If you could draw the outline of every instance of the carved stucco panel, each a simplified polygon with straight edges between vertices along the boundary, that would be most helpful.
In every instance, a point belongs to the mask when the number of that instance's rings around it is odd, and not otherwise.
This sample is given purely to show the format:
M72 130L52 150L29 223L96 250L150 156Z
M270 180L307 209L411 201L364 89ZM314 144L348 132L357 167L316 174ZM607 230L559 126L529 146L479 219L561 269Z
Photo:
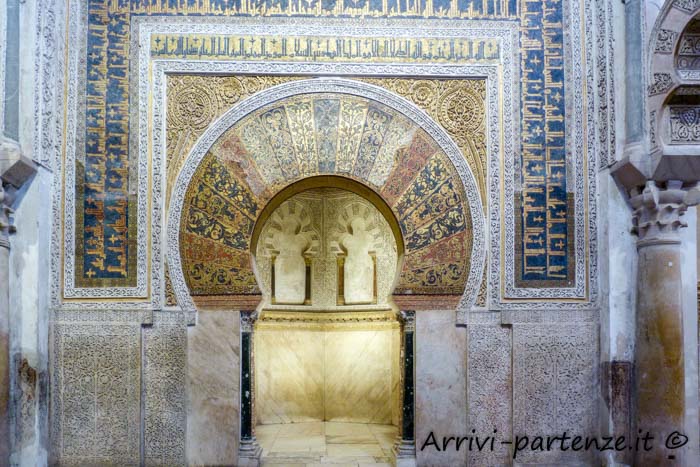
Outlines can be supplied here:
M471 324L467 325L467 340L468 372L467 376L468 394L468 426L484 436L493 435L493 429L497 430L496 437L510 436L512 425L512 394L513 386L512 361L511 357L512 345L511 328L498 323L484 324ZM494 451L470 452L469 457L470 465L493 465L508 464L510 460L510 452L506 445L495 446Z
M52 434L52 455L57 462L68 464L95 465L108 462L123 465L138 465L140 461L140 418L141 364L140 323L106 323L95 322L62 322L53 325L51 410Z
M598 369L598 338L597 325L590 323L563 325L537 323L513 324L513 436L554 436L565 431L573 436L595 436L597 420ZM591 453L553 450L549 452L533 452L529 450L517 454L520 462L553 463L586 461Z
M187 357L187 346L186 315L177 312L169 313L154 313L154 324L143 328L143 338L144 416L144 460L147 465L185 465L186 411L187 400L186 391Z

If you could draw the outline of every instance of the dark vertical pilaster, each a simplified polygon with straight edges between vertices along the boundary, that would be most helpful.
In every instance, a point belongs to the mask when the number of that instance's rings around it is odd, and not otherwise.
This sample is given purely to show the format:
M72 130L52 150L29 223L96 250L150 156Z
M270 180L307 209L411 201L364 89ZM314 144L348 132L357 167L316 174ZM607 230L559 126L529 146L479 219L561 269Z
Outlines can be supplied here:
M395 458L395 466L415 466L416 457L415 438L415 367L414 363L415 347L415 311L400 311L400 317L402 337L401 362L402 369L401 414L399 436L393 450Z
M255 437L254 404L254 376L253 353L253 324L257 317L255 311L240 311L240 353L241 357L240 392L240 429L239 466L259 466L262 450Z

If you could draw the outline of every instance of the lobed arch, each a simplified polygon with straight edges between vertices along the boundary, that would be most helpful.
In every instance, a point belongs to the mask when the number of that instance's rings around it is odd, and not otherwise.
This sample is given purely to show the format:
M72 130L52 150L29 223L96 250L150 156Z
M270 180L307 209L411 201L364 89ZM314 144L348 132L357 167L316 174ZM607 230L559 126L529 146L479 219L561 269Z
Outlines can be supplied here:
M217 248L221 231L228 235L222 255L231 255L237 277L211 289L214 295L255 298L260 296L253 271L254 230L269 203L285 190L292 193L306 184L346 181L357 190L365 192L380 209L388 207L385 217L391 222L404 257L394 296L450 296L461 311L469 309L475 301L485 265L485 220L477 183L463 155L443 129L415 105L377 86L347 79L315 78L282 84L250 97L232 108L209 127L192 149L175 183L169 207L167 225L167 262L173 287L179 306L186 310L196 310L194 296L204 295L192 278L192 260L184 249L190 240L204 238L195 253L208 254L210 244ZM329 112L313 113L318 106L334 100L339 102L328 104L342 109L356 107L362 118L353 124L344 143L336 134L336 163L319 162L319 141L324 138L314 120ZM217 197L217 212L198 213L196 197L204 191L210 197L214 184L227 195ZM211 225L198 230L197 218L217 219L224 211L231 212L216 228L217 239L207 238ZM295 135L284 136L291 131L278 127L292 124L289 112L301 117ZM242 127L253 134L268 122L271 128L255 137L241 136ZM277 150L251 149L255 142L264 141ZM352 160L342 159L337 152L349 146ZM234 216L241 218L237 224L225 224ZM388 147L384 138L394 138L394 146ZM336 125L340 127L343 114L339 114ZM393 136L389 135L392 123L396 125ZM275 161L281 173L274 172ZM236 201L227 204L226 196ZM408 126L408 133L400 131Z
M700 59L700 54L692 51L688 54L688 37L700 34L700 3L693 0L670 0L665 2L654 24L646 49L645 59L648 77L646 114L648 125L648 145L651 156L647 170L650 178L657 180L674 179L684 181L686 176L692 177L693 170L688 170L686 164L693 163L692 157L700 154L699 138L693 137L685 138L674 133L674 127L682 127L681 132L700 130L700 60L692 60L692 55L697 55Z

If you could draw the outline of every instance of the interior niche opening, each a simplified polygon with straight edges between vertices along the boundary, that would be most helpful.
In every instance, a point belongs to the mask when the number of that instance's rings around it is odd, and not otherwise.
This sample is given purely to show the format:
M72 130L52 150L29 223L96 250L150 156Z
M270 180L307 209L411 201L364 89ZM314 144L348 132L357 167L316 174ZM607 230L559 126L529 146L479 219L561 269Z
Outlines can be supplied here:
M326 463L351 459L388 461L400 418L400 327L390 298L398 268L401 250L395 230L374 202L350 190L336 187L318 187L301 191L285 198L258 224L254 253L257 278L264 296L254 335L255 406L256 436L263 449L264 458Z

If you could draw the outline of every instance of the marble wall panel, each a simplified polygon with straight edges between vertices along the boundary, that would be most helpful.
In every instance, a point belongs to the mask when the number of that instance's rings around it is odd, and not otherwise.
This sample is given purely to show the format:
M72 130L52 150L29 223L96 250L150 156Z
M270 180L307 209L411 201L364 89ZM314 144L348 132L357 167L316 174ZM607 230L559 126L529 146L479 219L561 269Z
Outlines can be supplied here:
M154 313L154 324L143 328L143 363L144 431L143 436L145 465L166 465L171 466L186 465L186 388L187 366L187 329L186 318L183 313Z
M238 311L203 311L198 314L196 326L187 328L187 370L188 396L187 419L187 461L189 465L236 465L239 439L239 395L240 365L239 352L240 344Z
M102 322L79 316L52 323L51 433L52 443L51 462L63 465L139 465L140 461L141 324L132 322L110 322L105 318L112 313L105 312Z
M467 331L468 348L467 352L468 362L468 426L480 436L494 436L500 439L510 439L512 424L512 399L511 328L497 323L489 324L469 324ZM489 465L510 465L510 450L504 445L495 442L495 450L470 451L468 457L468 464L472 466ZM498 430L494 435L493 430Z
M597 435L597 401L599 392L597 367L598 357L598 329L595 323L557 324L513 324L513 436L528 437L561 435L566 431L569 436L586 436L593 437ZM528 449L518 453L517 460L522 463L573 464L590 462L594 451L564 452L557 449L543 452Z
M392 331L391 325L366 330L340 329L324 333L325 385L325 419L329 421L392 424L392 391L393 387L392 368L392 336L398 333L398 326Z
M254 334L255 381L256 411L257 421L262 424L299 422L324 420L324 386L323 335L319 328L281 329L275 326L259 323Z
M465 328L455 326L455 311L421 311L416 313L416 358L415 362L416 374L415 401L417 465L446 466L467 465L467 452L463 448L456 452L454 441L447 450L438 452L431 447L421 448L432 431L441 444L442 436L467 436L467 390L466 386L467 360L467 333Z
M280 324L258 323L255 334L256 398L256 414L258 423L287 423L320 420L347 422L390 424L398 418L398 327L396 323L374 324L345 324L325 325L320 323Z

